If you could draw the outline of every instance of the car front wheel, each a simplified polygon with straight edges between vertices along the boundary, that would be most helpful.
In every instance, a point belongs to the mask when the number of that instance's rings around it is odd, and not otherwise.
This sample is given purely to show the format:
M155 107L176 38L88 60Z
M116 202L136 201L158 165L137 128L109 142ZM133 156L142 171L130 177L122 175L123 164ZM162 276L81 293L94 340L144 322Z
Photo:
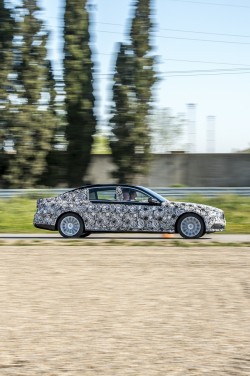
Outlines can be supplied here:
M82 219L76 214L72 213L68 213L66 214L65 214L59 219L58 226L59 233L64 237L67 238L76 238L80 237L83 233L84 231L84 227Z
M182 216L179 220L177 226L177 230L180 235L184 238L191 239L195 239L199 238L203 236L205 232L205 226L203 221L201 217L193 213L187 213Z

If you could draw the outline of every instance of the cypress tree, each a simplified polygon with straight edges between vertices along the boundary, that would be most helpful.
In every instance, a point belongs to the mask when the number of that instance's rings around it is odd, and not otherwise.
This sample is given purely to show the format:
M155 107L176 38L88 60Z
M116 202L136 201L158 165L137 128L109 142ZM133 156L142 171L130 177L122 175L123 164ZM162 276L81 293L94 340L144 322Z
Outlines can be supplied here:
M9 75L12 71L13 59L13 46L12 46L14 22L11 16L10 10L6 8L3 0L0 0L0 60L1 64L0 75L0 152L3 157L4 147L4 143L7 137L7 130L9 126L11 119L9 115L9 108L10 102L8 97L10 92L10 84ZM5 3L8 5L8 2Z
M132 21L130 36L131 40L135 66L134 67L134 81L135 95L137 99L137 108L135 120L135 131L137 135L137 146L141 156L140 160L142 172L147 170L144 165L149 160L150 144L150 130L148 124L148 117L152 99L152 88L156 81L156 75L154 69L154 59L150 54L152 51L152 47L150 41L151 32L153 25L151 19L151 0L137 0L135 3L135 15Z
M124 128L124 121L117 104L121 101L120 95L122 90L117 91L117 79L114 78L115 82L113 89L114 93L113 98L115 104L112 109L112 117L110 123L113 134L111 138L111 146L114 157L114 161L117 166L114 176L121 182L131 182L135 179L138 179L147 173L150 159L150 146L151 140L148 120L152 99L152 90L153 86L156 81L156 75L154 69L154 57L152 57L152 47L150 41L150 37L152 28L151 13L151 0L136 0L134 3L134 16L132 20L130 32L130 44L126 49L126 59L123 59L124 64L129 66L128 70L124 65L123 69L119 68L120 59L118 58L116 64L116 76L119 71L121 85L124 82L122 76L129 74L129 80L125 77L128 84L127 93L129 97L127 104L130 102L128 108L123 110L131 115L129 121L129 127L125 126L127 133ZM119 149L121 154L118 159ZM122 145L127 145L125 149Z
M65 118L64 103L58 100L57 95L63 97L63 82L61 77L54 75L50 61L49 60L47 66L48 70L47 89L49 96L49 101L47 107L47 112L49 116L53 118L54 124L52 136L50 142L50 149L46 159L46 168L39 182L41 186L42 185L53 187L57 186L61 184L65 185L66 180L65 178L66 174L65 163Z
M48 74L47 49L46 51L47 34L42 23L37 17L37 13L40 9L35 0L24 0L22 8L19 8L19 16L20 20L16 23L16 39L15 68L17 77L16 82L16 94L17 98L15 111L13 111L14 125L9 128L14 145L14 154L10 160L7 173L5 178L10 186L24 188L35 186L40 176L46 168L46 157L50 148L50 143L55 124L53 114L49 111L45 93L49 94L47 80Z
M136 114L136 99L134 94L133 79L134 61L131 57L131 53L130 46L125 44L120 44L117 55L114 78L113 93L113 104L111 110L111 118L109 123L112 128L112 136L110 142L113 160L117 167L117 169L112 173L113 177L117 179L118 183L132 183L134 175L136 174L136 164L131 162L135 154L136 143L137 141L134 134L134 121Z
M90 47L89 16L87 8L87 0L66 0L65 15L65 27L64 31L65 45L64 50L65 54L64 63L64 73L66 97L66 115L67 119L66 136L68 142L67 155L68 162L67 167L67 175L68 185L72 187L78 186L82 184L90 161L92 144L96 126L96 120L94 112L93 77L93 71L92 52Z

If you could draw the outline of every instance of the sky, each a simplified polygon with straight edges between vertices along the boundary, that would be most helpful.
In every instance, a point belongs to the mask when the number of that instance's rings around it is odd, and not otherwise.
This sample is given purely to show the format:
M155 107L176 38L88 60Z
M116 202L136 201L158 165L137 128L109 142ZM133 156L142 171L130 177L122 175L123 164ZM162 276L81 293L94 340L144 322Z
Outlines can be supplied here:
M250 148L250 0L154 0L153 5L153 20L156 28L152 34L152 42L157 61L156 69L160 79L154 90L155 107L160 108L170 108L173 115L186 114L187 123L183 142L189 145L190 151L199 153L208 152L226 153ZM93 7L93 48L95 56L97 74L96 93L98 100L98 112L100 120L100 125L105 123L110 103L110 92L114 59L117 43L126 41L133 0L92 0ZM44 17L48 27L52 32L49 45L49 53L54 61L54 66L60 69L62 56L62 21L64 0L40 0L40 4L44 10Z

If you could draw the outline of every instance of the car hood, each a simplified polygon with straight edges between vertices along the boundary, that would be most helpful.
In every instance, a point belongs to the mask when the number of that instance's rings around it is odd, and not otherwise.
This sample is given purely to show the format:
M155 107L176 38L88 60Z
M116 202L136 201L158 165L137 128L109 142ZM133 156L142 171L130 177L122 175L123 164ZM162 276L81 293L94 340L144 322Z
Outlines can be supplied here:
M195 203L189 202L180 202L170 201L169 204L174 206L175 208L189 210L191 211L200 210L207 212L214 212L220 213L224 212L220 209L219 208L207 205Z

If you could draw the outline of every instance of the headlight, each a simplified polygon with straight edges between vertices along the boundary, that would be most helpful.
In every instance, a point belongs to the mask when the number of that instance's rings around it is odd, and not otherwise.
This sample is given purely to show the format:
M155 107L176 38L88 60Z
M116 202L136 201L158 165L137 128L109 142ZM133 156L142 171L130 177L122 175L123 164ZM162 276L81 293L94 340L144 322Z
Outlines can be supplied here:
M213 211L209 214L213 217L217 217L221 219L224 219L225 218L224 213L222 210L215 210Z

